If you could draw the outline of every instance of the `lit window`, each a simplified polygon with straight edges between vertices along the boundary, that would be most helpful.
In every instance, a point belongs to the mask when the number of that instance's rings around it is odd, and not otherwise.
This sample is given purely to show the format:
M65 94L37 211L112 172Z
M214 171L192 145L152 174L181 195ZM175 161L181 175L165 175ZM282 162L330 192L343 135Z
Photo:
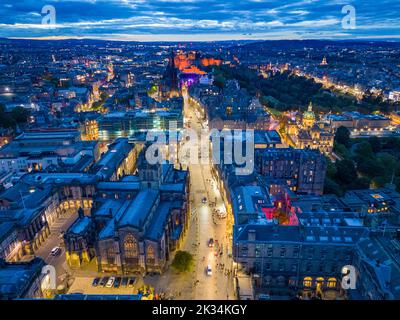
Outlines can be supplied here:
M125 256L127 258L136 258L138 255L138 246L136 241L133 235L127 235L124 242Z
M310 277L306 277L305 279L304 277L303 286L306 287L312 287L312 283L313 279Z

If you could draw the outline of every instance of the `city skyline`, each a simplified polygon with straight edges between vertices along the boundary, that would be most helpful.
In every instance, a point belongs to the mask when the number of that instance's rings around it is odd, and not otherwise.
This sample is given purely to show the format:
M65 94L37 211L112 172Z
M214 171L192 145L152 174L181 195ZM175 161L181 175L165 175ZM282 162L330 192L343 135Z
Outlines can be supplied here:
M289 1L268 1L254 0L217 2L219 1L169 0L145 1L95 1L91 0L77 1L73 0L59 1L21 1L17 3L7 0L1 6L0 37L46 39L82 38L131 41L195 41L297 39L336 39L340 40L353 39L399 39L400 27L396 13L399 9L400 4L392 0L386 0L382 2L337 0L328 2L319 0ZM352 6L355 10L355 25L351 28L344 28L342 22L348 11L341 12L344 6ZM55 10L54 26L41 24L48 11L41 12L44 6L53 6Z
M196 313L230 315L249 300L400 300L400 43L396 13L400 7L395 1L324 1L316 0L223 2L183 0L131 1L100 0L36 1L26 0L0 5L0 144L0 300L152 300L160 305L152 313L188 316L196 310L163 306L166 299L177 305L191 301L210 301Z

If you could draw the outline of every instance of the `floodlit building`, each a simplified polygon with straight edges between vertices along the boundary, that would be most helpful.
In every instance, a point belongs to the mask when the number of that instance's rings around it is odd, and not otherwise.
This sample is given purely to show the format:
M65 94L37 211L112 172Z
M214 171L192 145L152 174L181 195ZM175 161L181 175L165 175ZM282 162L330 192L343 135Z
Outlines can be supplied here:
M67 249L67 259L71 267L79 267L89 261L95 255L99 271L112 272L121 274L156 272L163 272L171 253L179 247L182 238L188 227L187 213L188 209L189 177L188 172L174 169L172 165L150 165L145 161L143 151L139 159L138 176L128 176L120 181L98 183L98 192L90 219L81 215L64 236Z

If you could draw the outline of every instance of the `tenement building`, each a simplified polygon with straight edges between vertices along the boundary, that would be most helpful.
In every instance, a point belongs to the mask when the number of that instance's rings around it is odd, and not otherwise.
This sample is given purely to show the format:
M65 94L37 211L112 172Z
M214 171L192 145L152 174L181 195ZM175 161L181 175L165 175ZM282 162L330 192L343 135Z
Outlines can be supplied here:
M340 291L341 287L342 268L352 263L357 243L366 233L368 229L361 227L344 227L296 226L286 226L255 224L250 224L243 226L235 226L234 233L234 244L233 251L234 259L238 266L251 275L257 287L273 295L289 295L294 294L301 290L305 292L309 291L321 293L325 290L333 290Z
M269 148L262 150L256 150L255 159L255 164L258 171L261 175L267 177L272 180L279 180L288 185L291 190L300 193L322 195L327 166L326 158L318 150L302 149L277 149Z

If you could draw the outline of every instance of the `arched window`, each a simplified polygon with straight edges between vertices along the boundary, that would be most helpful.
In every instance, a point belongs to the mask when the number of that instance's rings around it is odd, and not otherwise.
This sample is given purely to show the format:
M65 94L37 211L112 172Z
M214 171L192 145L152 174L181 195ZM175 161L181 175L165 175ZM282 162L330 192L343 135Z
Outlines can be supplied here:
M115 248L113 245L111 246L106 249L107 258L107 262L110 266L111 265L115 264Z
M151 260L155 259L155 254L154 249L152 245L149 245L147 249L147 257L150 261Z
M336 278L329 278L328 280L327 287L330 288L336 288L337 282Z
M304 277L303 286L306 287L312 287L312 285L313 279L310 277L306 277L305 279Z
M138 246L136 241L133 235L130 234L125 237L124 244L125 257L128 258L136 258L138 255Z

